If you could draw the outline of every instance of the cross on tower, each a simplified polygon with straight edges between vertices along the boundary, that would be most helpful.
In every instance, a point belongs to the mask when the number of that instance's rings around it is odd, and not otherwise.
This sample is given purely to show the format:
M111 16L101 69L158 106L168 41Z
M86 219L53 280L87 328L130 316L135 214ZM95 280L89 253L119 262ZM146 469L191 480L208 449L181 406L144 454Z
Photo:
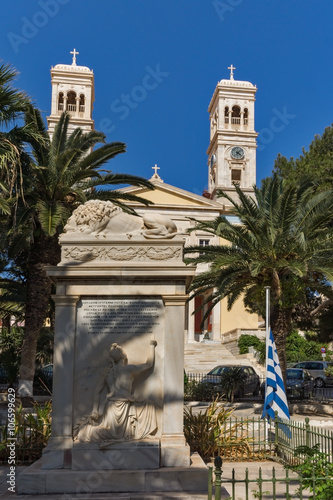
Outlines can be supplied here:
M72 65L75 66L76 66L76 56L77 54L78 56L79 52L78 53L74 47L74 50L69 53L73 54L73 58Z
M157 166L157 165L156 163L154 167L151 168L155 170L155 171L154 175L157 176L158 176L157 170L161 168Z
M234 73L232 72L236 69L231 63L231 66L227 68L230 70L230 80L234 80L234 75L233 77Z

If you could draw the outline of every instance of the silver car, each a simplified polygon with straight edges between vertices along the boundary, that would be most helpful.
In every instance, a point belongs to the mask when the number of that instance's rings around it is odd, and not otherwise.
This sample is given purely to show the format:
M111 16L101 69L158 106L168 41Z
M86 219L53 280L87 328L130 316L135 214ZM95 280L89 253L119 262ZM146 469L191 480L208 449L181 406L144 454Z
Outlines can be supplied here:
M329 385L333 385L333 377L326 376L325 371L326 368L333 365L332 363L325 361L304 361L293 365L293 368L300 368L308 370L311 374L315 380L315 386L319 388Z

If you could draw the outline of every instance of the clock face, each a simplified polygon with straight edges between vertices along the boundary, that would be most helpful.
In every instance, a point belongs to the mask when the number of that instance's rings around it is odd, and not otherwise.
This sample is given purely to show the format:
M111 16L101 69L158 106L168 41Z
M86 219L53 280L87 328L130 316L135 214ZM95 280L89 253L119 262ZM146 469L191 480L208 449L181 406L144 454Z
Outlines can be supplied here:
M243 149L241 147L237 146L235 147L233 147L231 151L231 157L235 159L243 159L245 154Z
M211 168L215 165L216 161L216 156L214 153L211 157L210 162L210 166Z

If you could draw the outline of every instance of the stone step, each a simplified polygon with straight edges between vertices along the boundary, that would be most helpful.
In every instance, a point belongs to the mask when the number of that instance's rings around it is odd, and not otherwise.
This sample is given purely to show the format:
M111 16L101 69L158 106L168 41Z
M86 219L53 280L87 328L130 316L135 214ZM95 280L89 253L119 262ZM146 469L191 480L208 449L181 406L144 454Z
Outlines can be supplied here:
M252 365L260 377L265 375L265 367L260 365L252 353L239 355L238 352L232 352L224 345L218 342L210 343L201 342L196 344L185 344L185 348L184 365L186 373L206 373L216 366L221 364L230 365ZM233 351L237 351L234 348Z

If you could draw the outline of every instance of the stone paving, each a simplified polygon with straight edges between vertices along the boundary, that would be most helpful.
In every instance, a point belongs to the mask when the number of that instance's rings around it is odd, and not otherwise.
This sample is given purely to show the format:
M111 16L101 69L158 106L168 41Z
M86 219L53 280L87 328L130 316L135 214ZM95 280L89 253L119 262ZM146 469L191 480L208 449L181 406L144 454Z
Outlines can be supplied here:
M173 492L153 493L122 493L74 494L24 495L18 495L8 490L7 478L8 468L4 466L0 468L0 499L25 500L81 500L85 499L98 500L113 500L117 499L136 500L185 500L189 499L194 500L207 500L207 491L196 493L187 492L177 493ZM232 477L232 469L235 469L235 479L241 480L245 478L245 469L247 468L249 472L249 478L254 480L258 478L259 466L262 470L262 479L270 479L272 476L272 469L274 466L277 478L285 478L285 471L282 465L267 461L265 462L234 462L224 463L222 467L222 476L225 482L222 489L221 500L225 500L229 498L232 492L232 485L228 482ZM245 486L242 482L236 485L236 493L235 500L242 500L246 499ZM276 499L285 498L286 488L285 482L278 482L276 486ZM262 500L272 499L272 483L263 483L263 491L269 491L264 495ZM250 483L248 500L253 500L256 498L255 493L259 489L255 483ZM296 479L296 475L290 475L291 479L289 493L293 494L298 486ZM309 500L310 494L303 493L303 500ZM26 467L17 467L17 475Z

